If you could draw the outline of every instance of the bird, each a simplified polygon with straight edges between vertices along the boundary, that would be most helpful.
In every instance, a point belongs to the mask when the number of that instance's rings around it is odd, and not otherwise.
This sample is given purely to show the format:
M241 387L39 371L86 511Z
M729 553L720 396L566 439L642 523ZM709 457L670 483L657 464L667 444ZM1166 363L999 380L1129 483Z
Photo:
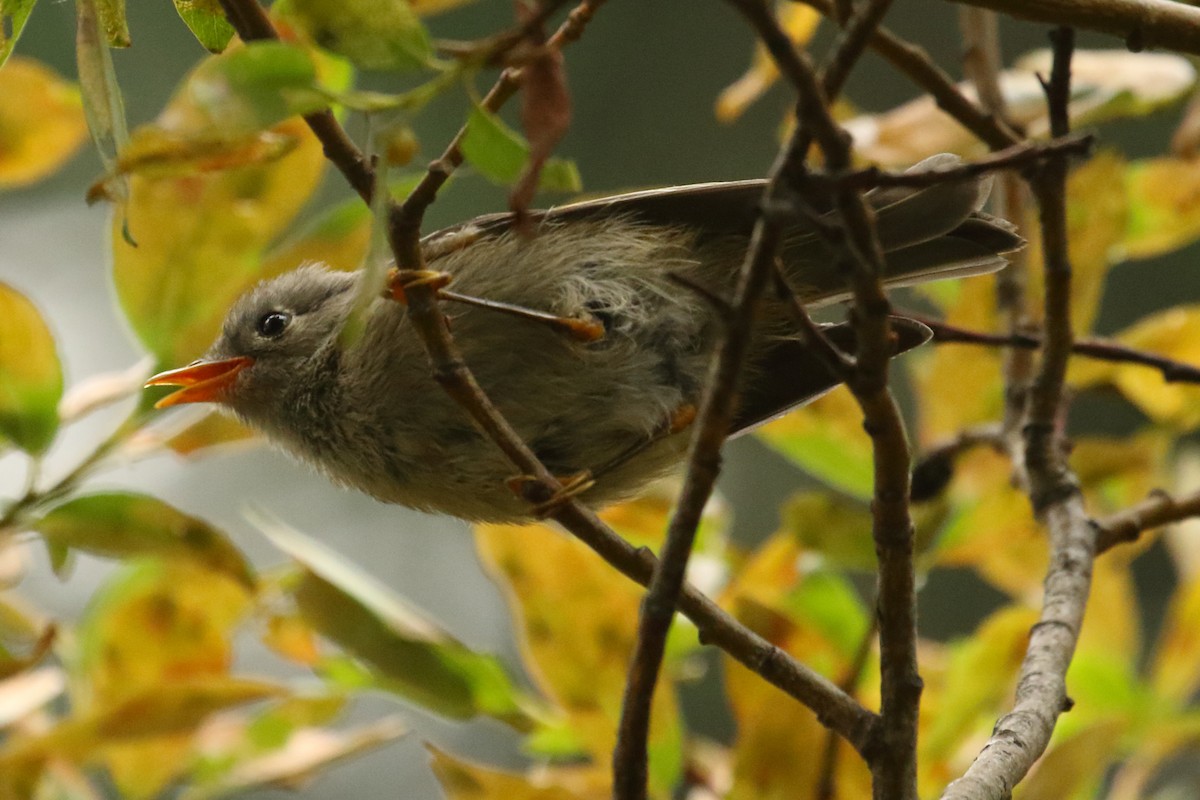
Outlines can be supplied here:
M720 298L731 297L758 213L765 181L747 180L668 187L581 201L538 212L488 214L423 238L427 266L450 282L444 292L456 302L447 316L464 361L489 398L552 474L567 477L579 499L596 508L634 496L679 466L687 453L688 429L725 321ZM474 521L525 522L540 513L513 490L514 467L437 383L405 305L376 293L362 313L361 335L351 340L341 334L355 308L364 274L308 264L253 287L230 307L217 340L197 362L153 376L146 386L183 386L157 405L212 402L343 486L352 487L385 502ZM969 178L918 187L876 189L864 195L875 215L886 264L886 287L998 271L1024 243L1010 223L981 212L991 184L987 178ZM803 341L782 299L768 291L755 317L729 435L743 433L828 391L840 380ZM779 260L788 283L808 307L835 304L850 296L837 254L819 234L811 216L799 214L786 224ZM922 324L896 316L892 322L897 353L924 343L931 334ZM822 326L836 347L853 351L853 327L844 323ZM915 166L914 170L957 165L957 157L942 154ZM546 323L578 323L575 336Z

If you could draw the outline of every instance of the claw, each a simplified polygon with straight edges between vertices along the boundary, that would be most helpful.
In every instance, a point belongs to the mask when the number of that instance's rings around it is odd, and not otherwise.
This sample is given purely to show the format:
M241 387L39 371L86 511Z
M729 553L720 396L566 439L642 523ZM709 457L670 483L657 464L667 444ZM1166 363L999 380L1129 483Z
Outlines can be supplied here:
M430 286L436 292L449 285L453 277L448 273L430 270L401 270L393 267L389 272L387 278L387 289L384 295L404 305L408 304L407 290L417 286Z
M532 509L533 516L538 519L543 519L551 515L566 502L584 493L595 486L596 482L590 471L585 470L572 475L556 478L561 487L546 499L535 503ZM509 478L506 482L509 488L520 497L528 499L529 490L535 485L540 485L538 479L529 475L520 475Z

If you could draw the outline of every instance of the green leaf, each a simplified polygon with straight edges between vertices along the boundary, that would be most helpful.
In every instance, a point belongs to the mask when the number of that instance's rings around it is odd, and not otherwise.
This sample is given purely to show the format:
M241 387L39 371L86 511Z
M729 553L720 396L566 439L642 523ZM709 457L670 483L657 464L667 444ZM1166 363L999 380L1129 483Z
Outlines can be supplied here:
M441 714L462 720L484 713L521 728L531 727L530 702L515 686L497 658L473 652L366 573L320 543L276 521L259 518L255 521L270 540L305 568L293 592L302 615L313 628L371 667L382 686Z
M53 440L58 426L57 405L62 393L63 381L61 367L53 337L38 311L28 299L7 284L0 283L0 441L7 440L29 453L36 454L43 452Z
M234 30L227 20L218 0L173 0L177 13L204 48L213 53L219 53L223 51L234 34Z
M429 35L407 0L291 0L288 10L297 23L320 46L347 58L360 68L367 69L406 71L428 68L435 64Z
M462 145L463 156L488 180L503 185L514 183L520 176L530 156L530 148L527 142L494 114L477 105L471 111ZM579 192L583 186L575 163L559 158L549 158L543 168L539 180L539 188L550 191Z
M872 495L873 477L870 440L862 429L862 413L847 389L840 387L806 406L760 428L755 434L770 447L810 474L834 488L856 498L868 500Z
M277 41L257 41L202 63L192 76L188 86L190 97L211 125L220 128L230 138L264 129L291 116L321 110L329 105L323 93L317 89L317 73L312 57L300 46Z
M37 0L0 0L0 67L3 67L20 37L30 14Z
M845 656L850 657L860 648L869 628L868 616L856 591L846 578L835 572L820 570L806 573L797 586L786 599L785 604L793 618L814 629L840 649Z
M108 47L102 39L102 21L93 0L77 0L77 23L76 56L85 113L92 136L103 163L110 171L115 165L117 153L128 141L128 133L121 90L116 77Z
M781 509L782 527L793 535L806 551L818 553L830 564L838 567L866 571L874 570L877 562L872 534L872 520L869 511L864 507L826 492L803 492L790 498Z
M52 509L33 526L51 544L80 550L105 557L126 558L141 556L180 558L200 566L226 574L247 588L252 589L255 583L253 570L245 558L226 536L202 520L185 514L156 498L139 494L115 492L80 496Z

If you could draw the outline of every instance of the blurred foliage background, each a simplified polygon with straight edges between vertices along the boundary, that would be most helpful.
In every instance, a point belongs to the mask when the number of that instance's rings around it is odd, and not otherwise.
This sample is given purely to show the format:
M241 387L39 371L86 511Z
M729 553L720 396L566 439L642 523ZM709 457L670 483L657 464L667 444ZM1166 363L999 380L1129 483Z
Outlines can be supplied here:
M0 675L0 772L50 797L153 796L180 779L194 797L232 791L242 779L252 796L272 797L269 755L285 752L285 782L300 779L308 754L320 776L304 796L497 797L601 797L638 593L592 556L547 528L477 530L342 492L266 448L241 445L186 457L161 451L166 434L157 428L129 438L84 488L48 502L0 544L0 636L7 671ZM834 678L844 674L866 629L871 578L856 411L837 394L758 437L734 441L695 577L743 618ZM774 156L789 94L775 87L734 121L718 122L714 105L750 63L753 39L722 3L610 2L567 55L574 121L558 152L578 165L586 193L763 175ZM1072 674L1079 711L1067 717L1049 768L1033 778L1026 797L1095 796L1109 761L1124 764L1112 792L1194 789L1198 719L1189 703L1197 683L1195 560L1150 541L1107 557L1095 600L1104 625ZM956 774L1005 704L1045 552L1023 498L1007 487L1005 465L990 453L972 453L948 497L920 509L928 550L921 610L929 720L923 729L922 791L929 793ZM106 169L93 148L36 184L0 191L0 280L20 293L2 295L4 364L50 364L34 347L56 347L75 408L136 385L148 369L131 327L165 360L191 358L182 325L147 335L161 295L133 278L122 293L129 320L117 308L109 263L123 249L120 212L84 205L84 193ZM815 753L825 742L809 713L698 645L682 625L668 666L679 693L662 692L656 710L653 788L665 798L684 772L731 797L801 797L815 785ZM1184 446L1191 441L1196 394L1138 393L1154 376L1091 369L1074 376L1078 386L1116 384L1125 391L1081 392L1070 418L1080 444L1074 459L1098 508L1116 509L1156 487L1196 480ZM1115 334L1159 309L1200 299L1192 227L1154 222L1152 204L1117 210L1099 201L1073 208L1081 230L1132 231L1131 213L1169 235L1137 262L1108 257L1116 241L1099 243L1087 309L1099 334ZM111 51L131 129L154 120L204 52L168 3L130 9L130 48ZM1123 161L1162 155L1181 115L1188 79L1169 100L1146 101L1150 85L1128 89L1099 114L1104 154L1077 180L1076 197L1094 199L1136 182ZM994 407L997 384L959 384L967 364L986 372L995 354L947 347L914 362L912 410L924 446ZM27 415L0 460L0 497L21 497L30 463L21 450L45 452L40 471L49 480L69 472L131 412L129 399L63 426ZM905 0L887 22L957 76L960 55L954 7L934 0ZM69 4L41 2L15 50L74 80L76 11ZM917 96L912 86L870 54L849 84L846 115L883 113ZM450 90L409 121L420 150L398 179L437 155L470 113L469 95ZM505 207L507 190L467 170L439 198L429 214L430 229ZM297 206L293 231L353 196L340 176L327 169L304 190L298 171L277 183L272 208ZM469 40L511 25L511 4L482 0L427 19L434 36ZM903 301L986 327L991 284ZM652 541L665 521L666 502L657 496L614 512L613 524L637 542ZM234 263L196 271L180 308L203 300L219 312L237 287L217 285ZM1007 64L1044 43L1044 28L1006 23L1001 31ZM1141 340L1195 362L1190 335L1163 331L1143 330ZM843 752L839 796L864 796L864 769ZM1165 177L1196 208L1200 181L1174 163ZM356 87L392 93L407 85L390 72L365 71ZM275 249L274 270L322 247L312 238ZM33 99L0 93L6 119L38 113ZM198 449L221 431L187 428L176 450ZM131 215L131 234L150 252L159 232ZM13 355L11 330L36 331L40 312L54 340L33 333ZM1085 34L1083 47L1118 47L1118 42ZM360 114L347 124L361 142L369 131ZM463 758L519 771L505 775L464 763ZM520 773L534 759L542 790ZM862 692L870 703L874 667L868 663ZM85 789L74 765L85 764L95 786ZM819 51L833 36L823 23L813 45ZM162 205L164 221L188 212ZM54 640L44 637L48 620L59 620Z

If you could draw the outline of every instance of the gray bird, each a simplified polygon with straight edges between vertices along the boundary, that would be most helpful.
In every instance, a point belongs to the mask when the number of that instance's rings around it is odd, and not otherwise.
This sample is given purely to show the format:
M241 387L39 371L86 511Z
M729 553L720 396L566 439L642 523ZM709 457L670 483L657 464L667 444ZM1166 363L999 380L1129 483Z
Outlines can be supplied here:
M554 475L591 475L580 498L594 506L635 495L651 480L677 466L685 453L687 412L698 403L709 359L723 325L715 304L697 286L718 297L730 297L762 194L761 180L655 189L532 212L534 236L515 230L511 214L485 216L425 238L428 267L450 275L454 292L593 324L603 334L591 342L557 332L540 321L471 304L449 308L455 339L481 387ZM147 385L183 385L159 405L213 401L340 484L356 488L384 501L473 520L514 521L531 518L531 508L508 487L514 468L433 380L425 353L402 304L379 297L366 309L364 334L349 346L340 335L357 297L361 275L308 265L257 286L232 305L220 335L202 360L153 377ZM1024 244L1007 222L979 213L989 188L986 181L968 180L919 189L887 189L870 193L887 262L887 286L992 272ZM838 381L797 338L782 302L768 296L756 320L731 436L771 419L833 387ZM811 307L846 299L845 278L806 218L788 227L781 258L790 282ZM896 319L898 352L927 340L929 331L917 323ZM845 324L825 328L838 346L853 348L852 332ZM918 167L952 164L944 155Z

